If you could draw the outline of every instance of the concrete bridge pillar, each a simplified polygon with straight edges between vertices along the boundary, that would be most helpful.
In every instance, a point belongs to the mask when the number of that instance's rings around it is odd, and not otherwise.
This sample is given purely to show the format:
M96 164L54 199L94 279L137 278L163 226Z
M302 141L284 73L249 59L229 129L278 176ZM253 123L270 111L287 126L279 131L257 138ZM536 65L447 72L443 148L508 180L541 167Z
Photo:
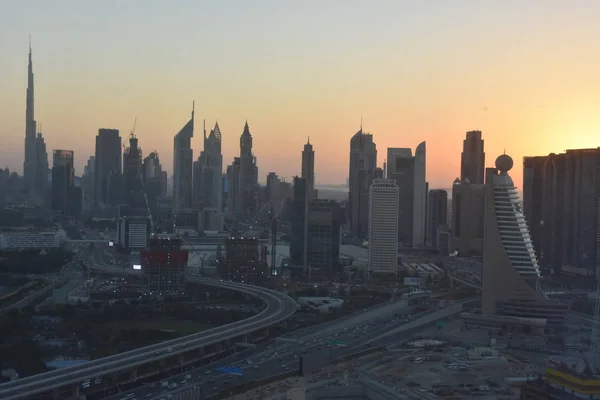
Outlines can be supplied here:
M75 399L85 400L85 395L80 395L80 389L79 384L74 384L72 387L71 392L71 396L74 400Z
M137 368L135 368L131 371L131 375L130 379L134 382L137 381L138 376L137 373Z
M179 354L177 357L178 366L181 367L184 365L184 358L183 354Z

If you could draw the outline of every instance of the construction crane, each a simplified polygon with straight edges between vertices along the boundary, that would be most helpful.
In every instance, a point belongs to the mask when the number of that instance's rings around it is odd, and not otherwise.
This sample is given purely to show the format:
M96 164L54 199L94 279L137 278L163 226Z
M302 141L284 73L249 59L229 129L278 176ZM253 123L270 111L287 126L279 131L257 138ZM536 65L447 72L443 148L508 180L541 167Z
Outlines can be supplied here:
M133 137L135 136L135 132L137 121L137 117L135 117L133 126L130 132L130 137L134 138Z

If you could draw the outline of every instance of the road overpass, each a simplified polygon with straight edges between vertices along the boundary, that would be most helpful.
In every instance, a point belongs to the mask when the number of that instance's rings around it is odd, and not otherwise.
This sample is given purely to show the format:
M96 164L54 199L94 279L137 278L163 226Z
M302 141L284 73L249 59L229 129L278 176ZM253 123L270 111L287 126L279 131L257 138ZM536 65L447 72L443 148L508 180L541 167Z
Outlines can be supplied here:
M48 372L16 380L0 385L0 398L4 400L15 400L50 392L55 399L74 398L82 398L80 391L83 382L90 382L97 385L97 390L105 390L106 386L134 381L141 377L138 370L145 366L144 378L168 368L168 360L178 366L215 356L233 348L236 342L251 342L254 335L268 332L269 327L282 322L295 313L297 305L293 299L279 292L260 287L244 284L190 276L187 281L240 292L261 298L264 302L264 309L259 313L249 318L206 331L152 345L92 361L82 365ZM114 274L123 273L123 269L114 267Z

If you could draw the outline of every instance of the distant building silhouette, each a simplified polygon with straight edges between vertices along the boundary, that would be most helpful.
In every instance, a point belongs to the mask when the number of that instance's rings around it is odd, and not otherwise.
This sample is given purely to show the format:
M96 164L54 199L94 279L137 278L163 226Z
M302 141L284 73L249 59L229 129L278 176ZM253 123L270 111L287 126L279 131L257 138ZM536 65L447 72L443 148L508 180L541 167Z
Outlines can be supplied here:
M173 205L176 212L182 209L190 208L192 205L193 171L193 151L191 147L191 139L194 134L194 109L192 109L192 114L190 119L186 124L174 137L173 179Z
M162 169L158 153L154 151L144 158L142 166L142 173L144 185L144 189L151 215L154 220L158 215L158 200L167 195L167 188L166 175Z
M94 156L91 156L88 160L84 168L84 172L81 178L81 186L83 193L83 209L89 209L93 205L94 201L94 194L95 164L96 161Z
M142 163L142 150L138 144L138 139L132 134L129 140L129 147L126 147L123 154L123 167L124 199L125 204L133 208L146 208L143 186Z
M37 168L36 161L36 134L37 130L34 115L34 77L32 59L31 42L29 46L28 71L28 83L26 95L26 120L25 131L24 162L23 175L24 185L28 190L30 199L33 200L43 192L43 188L36 187L36 181L35 177Z
M222 194L223 190L222 185L223 162L221 150L222 142L222 136L217 122L207 137L206 132L204 128L204 149L201 153L197 161L194 162L194 206L199 209L208 210L212 212L220 212L222 208Z
M364 239L368 237L369 195L369 188L373 181L377 164L377 152L376 145L373 140L373 135L368 133L364 133L361 125L361 129L350 139L349 178L348 184L349 188L348 211L348 217L351 232L359 238Z
M466 137L463 143L463 150L461 154L461 174L460 179L463 180L468 179L469 182L475 184L483 184L484 182L485 155L484 148L484 144L481 131L470 131L466 133Z
M595 277L600 267L600 180L597 175L600 168L600 148L568 150L564 153L535 157L524 157L523 166L523 193L524 213L530 225L532 238L541 266L549 272L557 273L562 272Z
M310 144L310 138L306 143L302 152L301 171L302 172L301 177L306 180L308 186L307 187L309 198L315 198L315 186L314 188L315 180L315 153L312 144Z
M44 190L48 185L48 170L49 172L48 156L45 141L41 132L38 132L35 142L34 152L35 156L33 167L34 169L33 184L34 196L37 203L42 205L44 197Z
M232 164L227 167L228 193L227 195L228 199L229 211L235 214L251 214L258 211L258 197L259 193L258 176L258 168L256 164L256 158L253 154L252 150L253 146L253 139L249 129L248 123L246 121L240 140L240 156L234 158Z
M462 181L457 177L453 184L452 193L452 205L450 233L450 251L457 251L461 257L482 256L483 246L483 227L484 205L484 192L485 186L482 184L473 184L467 179Z
M69 198L74 187L74 152L69 150L54 150L53 155L52 180L52 209L59 212L64 216L69 216L71 213L70 203Z
M430 190L428 196L428 207L426 241L427 246L436 249L439 247L439 242L438 237L440 232L445 232L445 228L447 224L448 193L444 190L439 189L435 190Z
M398 241L406 247L421 247L425 244L427 205L427 187L425 166L426 162L426 145L423 141L416 148L414 158L410 148L388 148L387 161L387 178L395 181L399 189L398 218Z
M110 129L100 128L96 137L95 154L94 184L95 186L94 195L95 203L106 205L113 204L111 201L111 193L116 188L111 188L113 177L121 175L122 167L121 138L117 129Z

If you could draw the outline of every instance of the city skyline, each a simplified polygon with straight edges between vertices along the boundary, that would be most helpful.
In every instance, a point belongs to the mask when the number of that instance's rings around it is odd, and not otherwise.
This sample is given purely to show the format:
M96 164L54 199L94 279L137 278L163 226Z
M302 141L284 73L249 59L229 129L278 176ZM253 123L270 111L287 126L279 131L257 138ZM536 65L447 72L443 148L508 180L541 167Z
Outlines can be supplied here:
M600 83L595 77L600 51L588 39L600 6L594 2L578 2L589 7L568 7L557 2L546 3L542 14L533 4L502 4L466 1L434 7L403 2L380 2L381 7L363 7L351 2L337 18L329 19L339 10L333 2L316 9L306 4L270 7L266 0L251 10L242 4L235 10L225 10L217 5L203 6L181 1L186 7L165 9L159 2L140 11L141 2L133 1L117 8L64 1L51 10L47 4L22 1L9 7L0 19L4 37L11 38L0 42L3 53L3 87L0 103L0 133L4 146L0 153L3 163L22 174L28 34L32 35L36 112L49 153L55 149L70 149L77 153L75 171L80 176L87 158L94 154L94 137L102 127L119 129L123 135L138 117L137 135L146 155L155 148L172 176L172 138L189 115L189 103L195 99L198 120L218 121L223 135L223 159L226 166L238 152L237 142L246 118L252 127L261 183L269 170L288 177L300 174L300 150L309 134L316 153L317 184L346 182L349 140L364 116L364 131L372 133L380 151L395 147L415 148L422 141L428 142L427 177L431 188L448 187L460 173L460 151L465 131L482 130L490 161L505 150L518 160L513 174L516 186L522 187L521 157L559 153L567 149L596 147L595 136L600 124L593 106L600 100ZM119 40L95 21L107 19L125 28ZM207 14L215 17L201 27L187 22ZM149 27L159 22L171 34L160 36ZM201 136L192 140L194 155L203 150ZM554 30L556 24L569 25L569 30ZM73 25L73 15L88 15ZM302 29L311 14L310 30ZM58 25L64 28L58 33L48 27ZM130 21L140 12L143 22ZM258 24L266 18L276 21L271 24ZM355 30L362 23L372 28ZM332 26L323 29L319 24L327 22ZM100 58L93 49L103 48ZM82 22L91 29L81 31Z

